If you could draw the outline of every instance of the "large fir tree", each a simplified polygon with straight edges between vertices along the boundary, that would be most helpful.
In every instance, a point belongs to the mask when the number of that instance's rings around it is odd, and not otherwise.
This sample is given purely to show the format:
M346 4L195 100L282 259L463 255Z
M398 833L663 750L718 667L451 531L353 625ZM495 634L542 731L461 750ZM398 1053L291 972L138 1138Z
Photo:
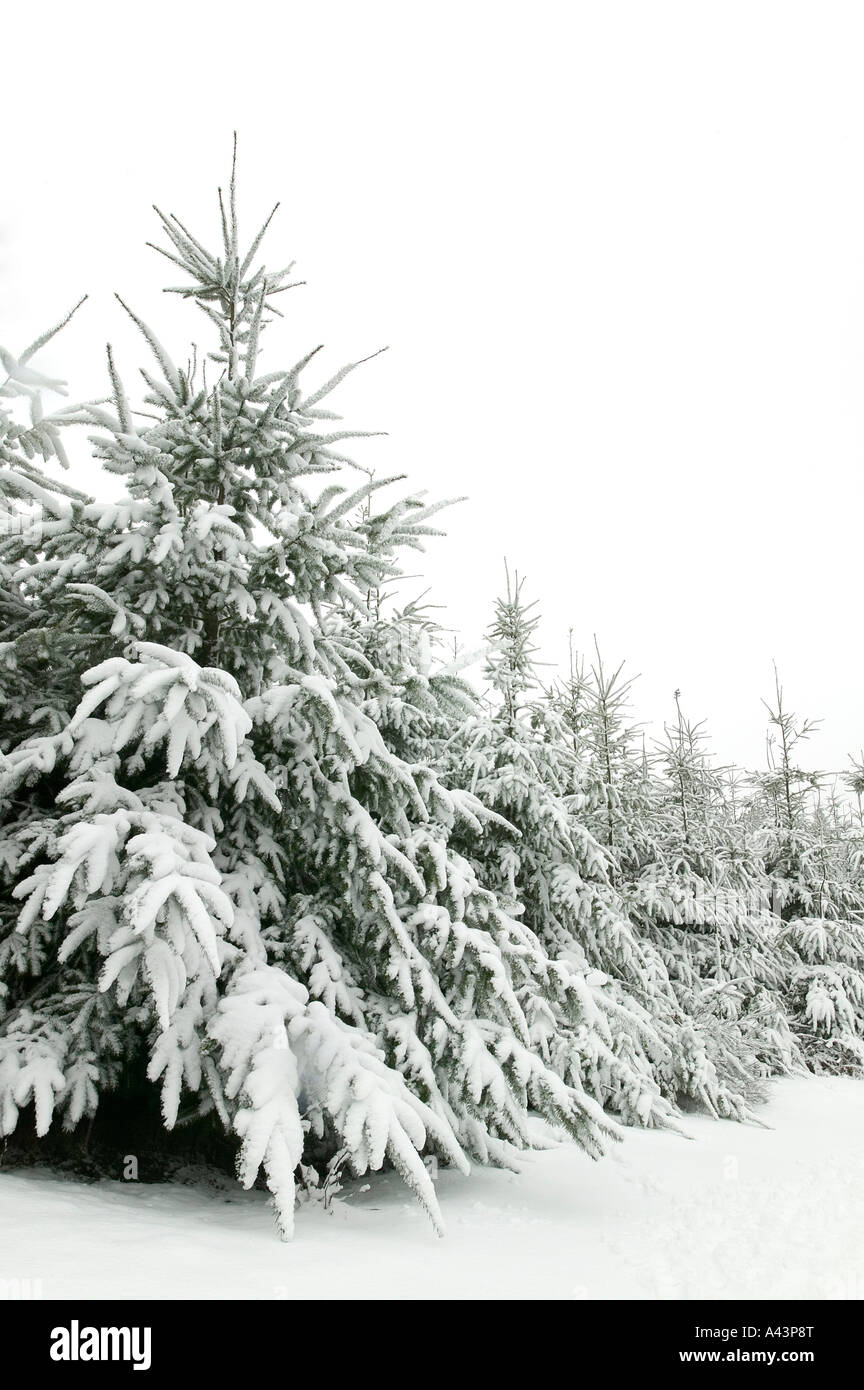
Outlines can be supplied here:
M470 790L443 785L430 765L393 751L369 711L389 685L356 628L371 621L369 599L397 569L400 550L423 544L434 508L411 496L374 511L375 481L346 489L342 431L325 403L349 367L318 386L305 386L313 352L285 371L259 368L262 337L291 279L255 262L266 226L241 250L232 174L218 253L210 252L174 216L161 216L169 258L186 279L176 291L205 313L217 340L206 360L183 369L133 312L156 365L144 372L144 411L134 407L109 348L110 402L66 412L65 421L90 428L96 457L125 484L121 500L107 503L59 494L35 466L30 435L6 433L7 493L20 496L35 472L47 518L37 544L23 531L4 540L3 671L13 682L24 658L31 660L38 710L13 701L4 728L2 860L5 883L0 1101L4 1134L32 1100L40 1134L57 1112L73 1127L117 1081L119 1067L144 1068L161 1090L165 1125L174 1125L183 1095L241 1136L240 1175L248 1186L263 1167L286 1233L291 1230L295 1171L306 1149L347 1152L355 1173L392 1161L438 1223L434 1191L420 1154L427 1147L463 1167L466 1154L503 1163L532 1140L531 1113L540 1113L597 1156L613 1128L573 1067L555 1060L606 1027L580 969L548 955L534 931L509 914L454 844L456 834L480 833L493 817Z

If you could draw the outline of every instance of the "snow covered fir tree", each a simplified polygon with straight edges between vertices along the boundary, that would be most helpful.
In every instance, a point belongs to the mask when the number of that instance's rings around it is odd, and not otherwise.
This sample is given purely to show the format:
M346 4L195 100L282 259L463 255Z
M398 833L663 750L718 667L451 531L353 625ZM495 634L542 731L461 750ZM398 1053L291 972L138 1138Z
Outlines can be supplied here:
M286 366L264 361L268 329L293 281L258 261L269 218L247 245L240 242L233 170L213 251L174 216L159 216L178 294L207 321L211 350L182 366L131 306L148 357L139 401L108 348L106 401L46 408L63 386L32 365L57 328L17 355L3 349L0 385L0 859L0 1135L82 1133L113 1094L159 1092L158 1130L189 1123L226 1138L244 1186L267 1182L283 1236L291 1235L299 1178L393 1166L442 1230L429 1156L467 1172L472 1162L518 1167L520 1151L568 1137L596 1158L631 1125L682 1126L681 1107L697 1104L718 1116L752 1120L767 1076L797 1069L857 1070L864 1059L864 838L860 768L849 772L849 794L828 798L794 760L806 727L773 707L775 765L749 780L715 767L679 707L661 748L647 747L629 724L627 683L597 662L543 685L534 647L537 616L511 578L494 611L480 685L466 681L422 603L397 604L400 567L434 535L441 504L354 469L331 397L354 363L321 382L313 350ZM115 501L93 499L72 486L64 441L74 429L118 485Z
M814 721L800 719L785 705L782 687L775 671L775 699L766 705L769 719L768 768L757 780L761 814L760 845L775 910L782 924L777 943L790 961L786 996L790 1024L811 1067L836 1072L861 1069L864 1059L864 879L862 875L862 829L860 809L853 818L831 788L824 788L819 775L800 767L797 752L814 728ZM854 766L845 779L854 791L859 770Z

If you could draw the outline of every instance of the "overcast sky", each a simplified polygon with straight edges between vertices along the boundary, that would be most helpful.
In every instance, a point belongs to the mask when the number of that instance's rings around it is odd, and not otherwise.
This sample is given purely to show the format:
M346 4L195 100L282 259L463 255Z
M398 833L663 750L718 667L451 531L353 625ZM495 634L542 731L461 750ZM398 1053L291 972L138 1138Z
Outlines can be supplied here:
M110 338L127 377L144 358L111 295L118 289L180 356L203 332L195 312L158 293L172 269L143 244L157 232L151 202L178 213L202 237L216 235L215 186L226 178L232 129L239 129L241 214L249 234L277 198L283 204L267 248L271 265L293 259L307 286L290 295L288 320L270 335L271 367L323 341L323 369L390 345L340 390L349 423L390 432L362 449L362 461L440 495L468 494L422 563L433 593L467 644L480 640L507 557L541 603L544 653L563 656L568 633L638 673L637 714L657 725L672 714L676 686L690 715L707 719L719 756L761 764L765 723L759 697L770 694L776 658L791 705L826 721L811 746L812 764L839 769L864 740L861 561L864 386L864 6L838 3L485 2L197 3L157 0L127 8L84 1L15 7L0 19L4 130L0 203L0 343L16 350L86 290L91 300L45 362L67 376L74 396L104 393L103 344Z

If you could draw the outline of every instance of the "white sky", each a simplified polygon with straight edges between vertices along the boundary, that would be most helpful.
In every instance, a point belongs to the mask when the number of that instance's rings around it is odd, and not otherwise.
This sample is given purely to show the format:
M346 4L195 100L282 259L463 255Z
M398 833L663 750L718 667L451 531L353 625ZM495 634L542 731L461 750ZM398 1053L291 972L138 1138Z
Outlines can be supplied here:
M860 550L864 413L864 9L858 4L715 0L711 3L390 2L99 4L11 6L0 22L4 131L0 201L0 343L16 350L87 290L91 302L43 364L68 376L73 396L104 394L102 345L110 337L127 379L145 358L110 295L118 289L180 356L202 330L196 313L157 293L173 271L142 244L158 232L151 202L175 212L206 240L216 235L215 186L226 177L232 128L241 136L241 215L250 234L275 199L283 205L267 246L273 264L294 258L308 286L288 296L289 319L269 336L277 367L323 341L322 372L386 344L392 349L343 386L338 400L349 424L390 432L362 448L362 460L440 495L468 494L422 564L429 584L468 644L479 641L508 556L541 602L545 654L564 654L568 626L583 649L597 632L604 654L638 672L637 713L655 724L670 716L676 685L691 716L706 717L719 755L761 764L765 725L759 696L770 694L776 657L791 705L826 721L811 746L812 762L838 769L864 741Z

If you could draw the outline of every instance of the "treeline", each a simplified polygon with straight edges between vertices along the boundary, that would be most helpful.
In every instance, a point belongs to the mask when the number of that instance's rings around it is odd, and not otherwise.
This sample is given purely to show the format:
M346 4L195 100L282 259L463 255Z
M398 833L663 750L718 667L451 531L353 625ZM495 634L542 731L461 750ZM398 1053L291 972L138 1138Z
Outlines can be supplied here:
M292 1229L297 1180L394 1165L440 1225L426 1154L467 1169L468 1159L513 1166L520 1152L564 1131L596 1157L624 1124L672 1125L688 1103L737 1120L752 1114L769 1076L805 1067L853 1071L862 1060L864 965L860 813L818 797L797 759L806 728L778 702L773 711L775 766L751 780L715 767L681 710L658 751L629 726L627 680L595 660L541 686L534 665L534 613L513 583L494 609L483 696L461 678L426 610L387 599L405 551L422 549L439 509L415 495L382 504L386 480L354 478L330 395L351 367L315 381L315 351L282 369L261 366L261 344L292 280L256 262L264 229L240 246L233 179L220 208L221 244L212 252L175 217L160 217L182 296L205 315L212 351L179 366L146 323L132 313L153 358L136 404L109 349L107 400L48 412L43 401L56 386L31 365L50 333L17 356L4 350L0 405L0 817L0 1132L82 1126L107 1095L134 1084L157 1087L165 1127L193 1122L236 1137L239 1177L248 1187L264 1173L285 1235ZM105 504L56 479L67 430L85 428L95 457L124 484L121 500Z

